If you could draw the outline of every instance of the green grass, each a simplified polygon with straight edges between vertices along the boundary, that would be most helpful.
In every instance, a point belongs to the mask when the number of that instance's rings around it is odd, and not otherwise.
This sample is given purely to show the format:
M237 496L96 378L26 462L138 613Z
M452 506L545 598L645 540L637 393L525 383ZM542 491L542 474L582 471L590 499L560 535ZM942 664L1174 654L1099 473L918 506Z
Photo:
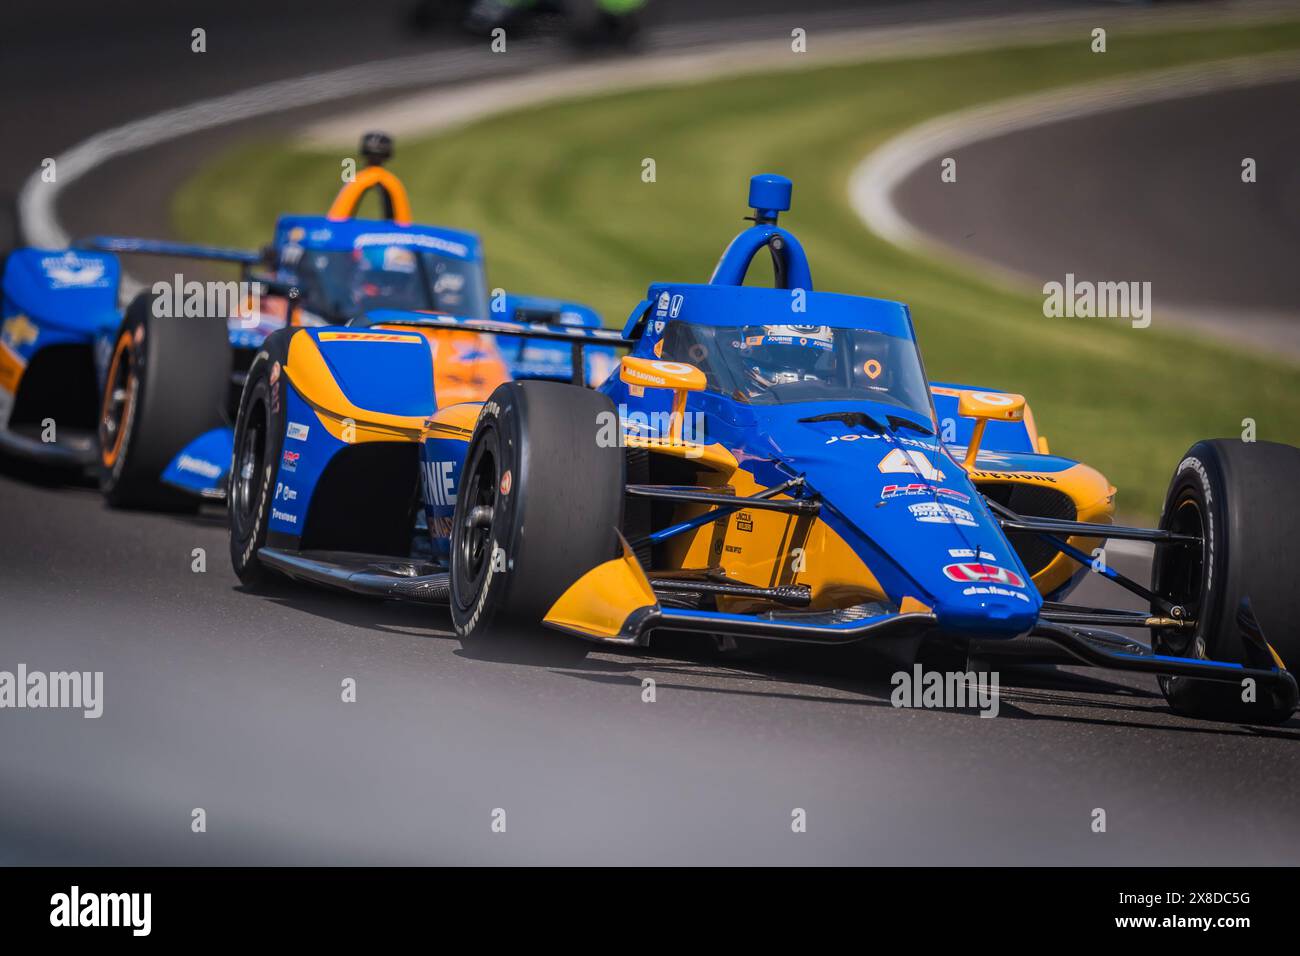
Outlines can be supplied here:
M1092 54L1085 42L746 77L681 88L653 89L564 102L496 117L430 140L400 142L393 168L408 184L418 219L479 231L485 240L491 286L587 300L618 326L652 280L705 281L722 248L740 226L748 176L759 171L777 171L795 178L794 209L784 220L806 245L819 289L898 298L911 304L930 376L1024 392L1054 451L1093 463L1121 489L1119 507L1127 516L1150 518L1158 512L1169 475L1182 452L1197 438L1241 435L1243 417L1257 421L1259 438L1300 443L1300 369L1158 328L1136 331L1120 320L1044 319L1041 296L994 289L968 270L901 251L868 233L846 204L846 181L851 170L875 145L925 118L1029 91L1204 60L1300 47L1300 22L1156 36L1110 32L1108 54ZM193 240L249 245L267 241L276 211L323 211L338 184L341 156L268 146L260 141L223 154L179 191L173 208L178 232ZM641 182L642 158L656 159L657 183Z

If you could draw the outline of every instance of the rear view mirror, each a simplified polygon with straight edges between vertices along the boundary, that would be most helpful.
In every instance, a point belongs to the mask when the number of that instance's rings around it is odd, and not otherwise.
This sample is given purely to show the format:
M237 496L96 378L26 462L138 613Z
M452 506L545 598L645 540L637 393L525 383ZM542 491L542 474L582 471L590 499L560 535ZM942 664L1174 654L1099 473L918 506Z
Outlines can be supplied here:
M687 363L625 356L621 360L620 379L632 389L634 396L643 387L673 389L673 398L670 441L680 442L688 392L704 390L707 383L704 373L696 367Z
M1007 421L1023 421L1026 402L1023 396L1011 393L985 392L963 390L958 398L958 416L975 418L976 422L963 464L967 470L973 468L988 420Z

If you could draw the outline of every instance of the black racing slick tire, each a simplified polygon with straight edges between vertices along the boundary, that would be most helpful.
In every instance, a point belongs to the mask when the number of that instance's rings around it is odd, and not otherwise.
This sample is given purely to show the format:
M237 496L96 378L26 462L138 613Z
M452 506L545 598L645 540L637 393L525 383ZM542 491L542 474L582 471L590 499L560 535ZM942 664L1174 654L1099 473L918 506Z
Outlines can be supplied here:
M232 565L242 584L251 590L264 590L272 583L274 574L259 559L258 550L265 545L273 496L272 485L284 446L287 417L284 390L287 386L283 370L287 362L289 341L296 329L287 328L275 331L266 339L251 363L242 393L235 425L234 443L227 495Z
M164 484L160 476L175 455L194 438L223 424L229 389L232 356L225 318L165 317L154 314L155 295L145 291L129 304L115 341L101 401L99 424L99 485L104 498L113 507L181 511L195 511L202 499Z
M1215 439L1198 442L1183 456L1169 487L1159 527L1203 538L1202 546L1159 544L1153 563L1153 591L1183 608L1196 628L1155 630L1153 643L1157 653L1203 658L1267 668L1276 662L1262 642L1248 638L1251 631L1261 635L1289 670L1300 669L1300 599L1295 570L1300 558L1300 525L1294 505L1296 489L1300 487L1300 449L1279 443ZM1239 684L1182 677L1161 677L1160 684L1172 709L1186 716L1270 725L1287 720L1294 707L1294 696L1258 688L1250 692Z
M624 453L620 447L602 447L596 439L603 416L616 414L611 400L603 394L567 384L535 381L507 383L497 388L482 409L471 440L458 489L451 544L451 618L465 650L481 655L514 655L523 640L546 646L550 653L580 657L586 654L587 642L559 633L538 634L544 615L569 586L590 569L618 555L625 483Z

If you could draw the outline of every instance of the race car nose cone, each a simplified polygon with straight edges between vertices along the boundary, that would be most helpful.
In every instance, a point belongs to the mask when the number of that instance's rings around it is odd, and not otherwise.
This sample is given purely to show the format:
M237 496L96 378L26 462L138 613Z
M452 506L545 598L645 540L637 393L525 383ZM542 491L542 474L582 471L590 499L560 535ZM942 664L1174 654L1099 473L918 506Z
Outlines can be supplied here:
M977 584L969 587L957 597L939 602L934 608L941 629L972 636L1010 638L1029 631L1036 625L1040 604L1035 595L1021 591L1019 596L1005 593L999 594L997 585Z

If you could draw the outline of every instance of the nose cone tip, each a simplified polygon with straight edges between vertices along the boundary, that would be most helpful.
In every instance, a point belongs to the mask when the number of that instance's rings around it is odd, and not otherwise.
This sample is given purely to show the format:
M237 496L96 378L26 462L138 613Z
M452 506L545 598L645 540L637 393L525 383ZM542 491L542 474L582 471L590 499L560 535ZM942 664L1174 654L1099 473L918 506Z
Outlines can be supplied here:
M955 602L940 602L934 609L940 628L973 636L1013 637L1031 630L1037 622L1041 603L1032 596L1027 600L994 594L982 595L968 595Z

